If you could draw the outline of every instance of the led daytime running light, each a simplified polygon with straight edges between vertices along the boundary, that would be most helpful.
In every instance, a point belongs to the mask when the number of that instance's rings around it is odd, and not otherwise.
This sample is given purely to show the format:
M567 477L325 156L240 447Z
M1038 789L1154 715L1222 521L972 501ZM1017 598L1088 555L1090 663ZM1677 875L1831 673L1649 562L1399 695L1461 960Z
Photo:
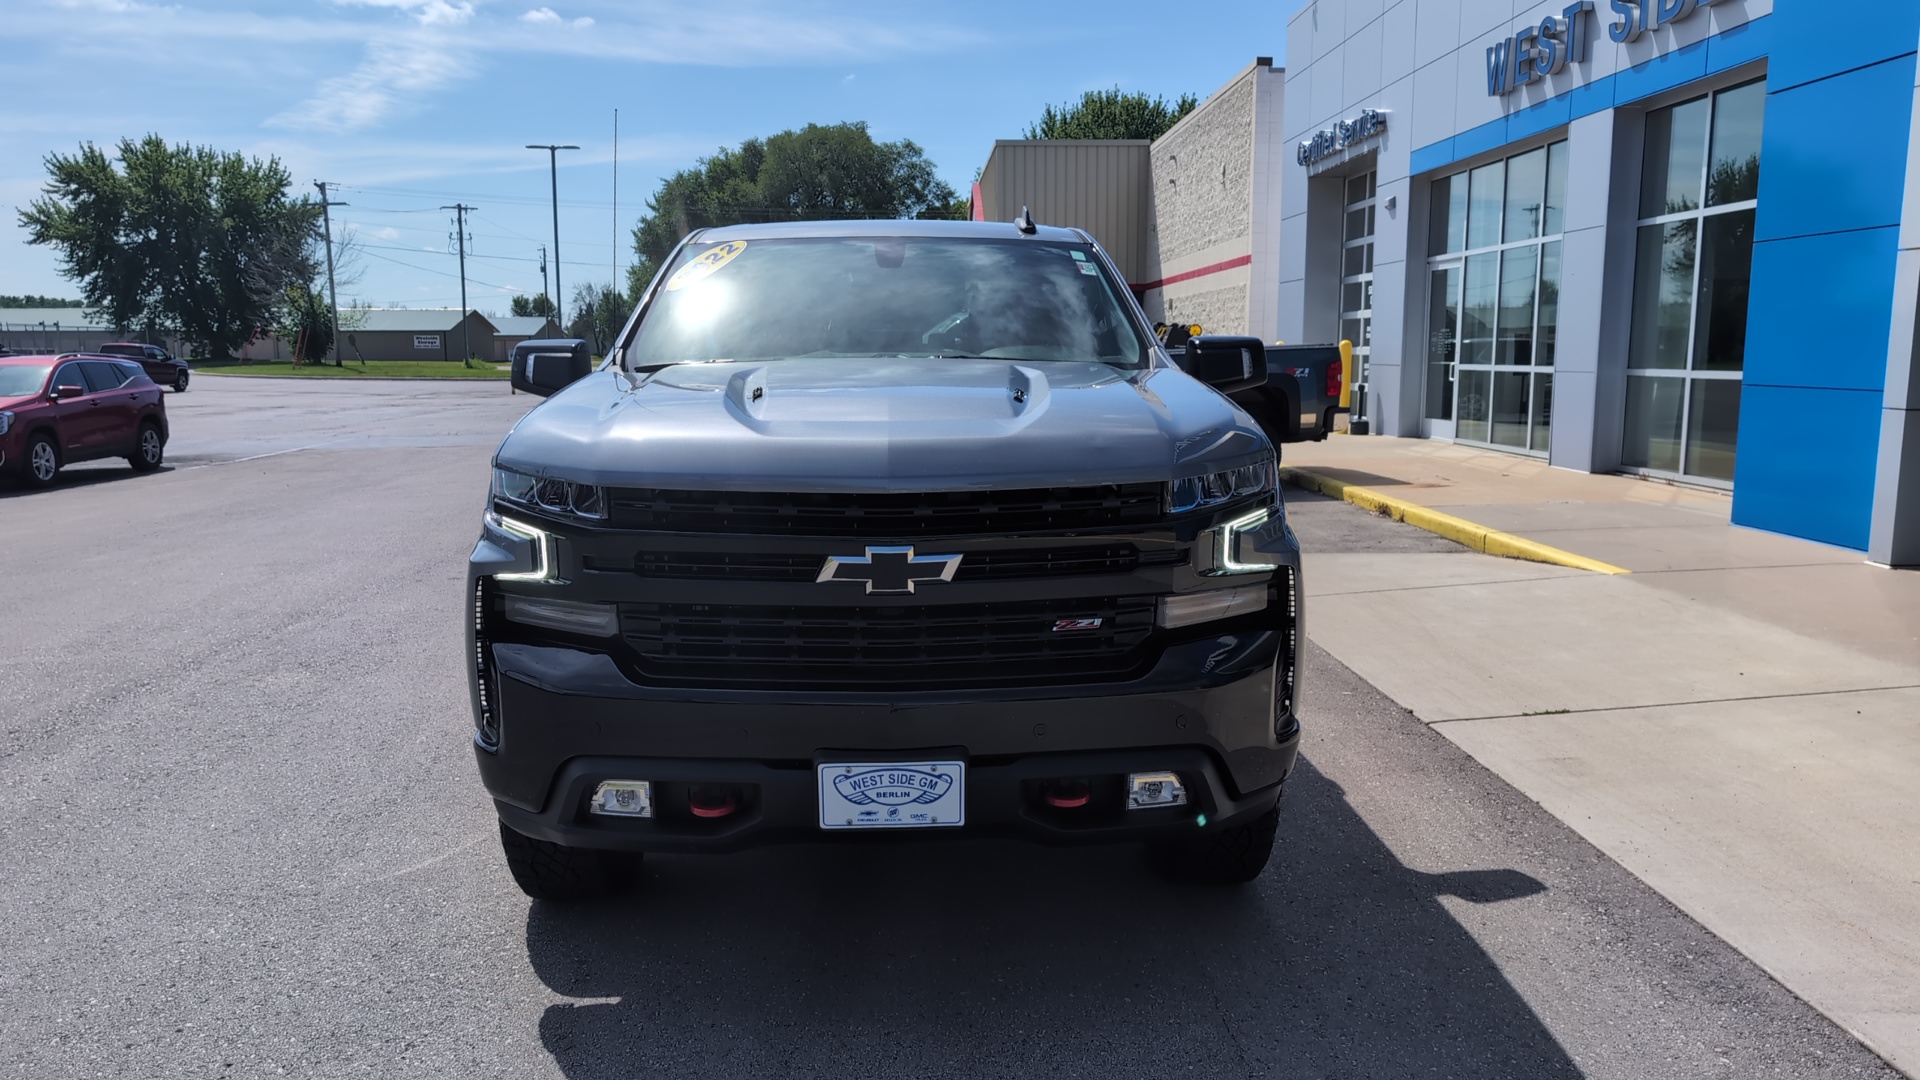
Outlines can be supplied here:
M1215 530L1219 545L1216 562L1221 573L1245 573L1275 570L1280 564L1276 562L1242 562L1235 559L1234 552L1238 535L1258 528L1268 522L1273 515L1273 507L1268 506L1222 525Z
M493 575L497 580L510 581L552 581L551 573L554 562L550 551L552 540L551 535L535 526L514 520L490 511L485 515L487 525L501 532L529 542L535 554L535 568L531 571L497 573Z

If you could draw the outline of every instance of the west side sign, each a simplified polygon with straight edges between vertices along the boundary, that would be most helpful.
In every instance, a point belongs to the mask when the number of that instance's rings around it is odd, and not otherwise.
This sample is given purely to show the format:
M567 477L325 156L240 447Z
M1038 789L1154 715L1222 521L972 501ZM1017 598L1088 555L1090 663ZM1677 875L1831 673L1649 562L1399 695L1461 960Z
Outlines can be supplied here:
M1564 70L1569 63L1585 63L1589 55L1595 4L1590 0L1582 0L1565 8L1561 14L1547 17L1538 27L1527 27L1487 48L1487 85L1489 96L1503 95ZM1631 42L1664 25L1680 22L1719 0L1606 0L1615 19L1607 28L1609 39L1620 44Z

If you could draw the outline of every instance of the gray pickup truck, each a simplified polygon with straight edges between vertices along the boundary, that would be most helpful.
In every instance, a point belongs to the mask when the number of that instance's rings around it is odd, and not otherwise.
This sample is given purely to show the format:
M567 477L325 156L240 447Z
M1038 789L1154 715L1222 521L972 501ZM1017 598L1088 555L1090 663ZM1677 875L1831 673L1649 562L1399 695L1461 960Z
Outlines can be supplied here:
M529 342L515 349L514 386L551 397L526 415L500 444L466 588L475 757L498 814L508 869L528 895L559 900L603 892L645 852L727 852L758 844L1006 836L1056 844L1144 843L1170 875L1209 882L1248 882L1266 865L1302 730L1295 714L1302 629L1299 551L1283 510L1272 442L1227 393L1265 382L1265 352L1254 338L1201 338L1175 363L1157 342L1107 254L1085 233L1023 221L1008 224L895 221L738 226L692 233L662 268L603 364L590 371L584 342Z

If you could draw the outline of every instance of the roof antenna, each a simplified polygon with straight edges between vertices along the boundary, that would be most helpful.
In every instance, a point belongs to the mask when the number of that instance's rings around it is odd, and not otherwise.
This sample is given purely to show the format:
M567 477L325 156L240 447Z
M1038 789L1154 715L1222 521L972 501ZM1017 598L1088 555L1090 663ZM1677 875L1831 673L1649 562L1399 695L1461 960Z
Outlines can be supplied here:
M1023 205L1020 216L1015 219L1013 223L1022 234L1032 235L1037 232L1037 226L1030 213L1027 206Z

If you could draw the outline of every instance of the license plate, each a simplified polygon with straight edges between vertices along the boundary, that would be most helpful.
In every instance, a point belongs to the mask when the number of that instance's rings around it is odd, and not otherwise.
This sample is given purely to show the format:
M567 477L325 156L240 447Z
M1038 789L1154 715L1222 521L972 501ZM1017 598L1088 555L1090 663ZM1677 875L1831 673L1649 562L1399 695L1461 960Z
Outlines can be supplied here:
M964 825L964 763L960 761L824 763L817 765L821 828L828 830L946 827Z

